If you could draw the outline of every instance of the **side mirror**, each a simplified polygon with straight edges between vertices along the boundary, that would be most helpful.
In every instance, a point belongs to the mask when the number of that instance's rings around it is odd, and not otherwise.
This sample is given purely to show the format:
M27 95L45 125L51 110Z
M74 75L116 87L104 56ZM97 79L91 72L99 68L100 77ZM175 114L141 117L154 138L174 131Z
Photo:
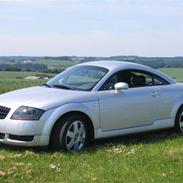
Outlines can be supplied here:
M126 90L130 87L129 86L127 83L121 82L119 82L115 84L114 87L116 91L119 91Z

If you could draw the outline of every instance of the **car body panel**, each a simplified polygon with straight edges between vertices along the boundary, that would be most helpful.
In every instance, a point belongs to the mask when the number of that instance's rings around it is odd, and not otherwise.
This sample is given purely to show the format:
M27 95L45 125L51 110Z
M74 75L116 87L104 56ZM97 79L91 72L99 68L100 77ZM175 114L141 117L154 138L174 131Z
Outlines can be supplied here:
M95 92L79 91L71 90L67 90L55 88L50 88L42 86L43 87L37 86L39 87L34 87L23 89L18 90L10 92L0 95L0 105L3 105L11 108L15 106L17 107L22 106L31 106L36 108L40 108L44 110L47 110L53 108L58 107L64 104L75 102L81 102L94 101L98 100L98 98Z
M149 125L135 127L127 128L113 130L109 130L103 131L100 127L100 129L95 130L95 138L97 139L111 137L119 136L124 135L130 134L143 132L155 130L170 128L174 127L174 120L170 119L166 119L162 120L154 121L153 124Z
M89 117L89 119L93 122L93 126L96 130L97 129L100 127L99 114L99 106L98 102L94 102L96 101L92 102L78 103L72 103L66 104L55 109L50 116L43 129L43 132L41 132L45 135L49 135L51 132L53 126L58 119L65 114L72 112L81 112Z
M159 99L159 105L157 107L157 112L156 116L157 120L171 118L171 113L173 108L176 104L177 100L179 100L183 93L183 85L181 84L174 84L170 85L160 86L158 87ZM183 104L182 101L181 104Z
M108 91L100 91L99 94L100 110L100 114L101 126L102 130L112 130L124 128L131 128L129 127L148 125L152 124L155 118L156 108L158 104L158 97L156 97L152 96L153 92L157 91L156 90L156 87L148 87L144 88L133 88L119 92L114 91L116 90Z

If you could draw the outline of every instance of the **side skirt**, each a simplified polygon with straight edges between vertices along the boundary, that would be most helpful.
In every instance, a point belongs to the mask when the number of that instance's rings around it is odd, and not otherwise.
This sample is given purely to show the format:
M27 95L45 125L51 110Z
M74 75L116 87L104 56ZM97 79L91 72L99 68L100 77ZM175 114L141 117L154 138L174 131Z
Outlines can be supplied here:
M110 137L124 135L130 134L143 132L147 131L151 131L161 129L171 128L174 127L174 120L170 119L162 119L164 120L153 121L155 122L151 125L149 125L134 127L126 128L122 129L106 130L105 131L100 128L101 129L96 129L95 132L95 139Z

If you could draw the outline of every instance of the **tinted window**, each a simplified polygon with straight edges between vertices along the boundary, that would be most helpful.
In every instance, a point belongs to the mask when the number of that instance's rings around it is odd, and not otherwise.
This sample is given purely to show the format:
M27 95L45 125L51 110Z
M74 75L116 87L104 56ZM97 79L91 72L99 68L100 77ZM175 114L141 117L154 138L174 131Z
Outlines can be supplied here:
M167 81L157 76L154 76L154 85L165 85L169 84Z
M114 89L114 85L118 82L124 82L128 84L129 86L129 88L142 87L150 86L161 85L165 85L169 84L167 81L161 78L160 77L153 74L148 73L144 71L130 70L125 70L127 71L122 71L115 74L108 79L101 88L100 90L110 90Z

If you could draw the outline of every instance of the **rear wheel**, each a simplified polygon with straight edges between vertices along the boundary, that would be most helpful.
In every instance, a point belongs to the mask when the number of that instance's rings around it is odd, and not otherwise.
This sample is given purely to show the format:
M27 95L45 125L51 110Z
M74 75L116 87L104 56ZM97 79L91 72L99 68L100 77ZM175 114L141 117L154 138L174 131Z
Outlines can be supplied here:
M75 152L82 151L86 145L88 140L88 129L86 124L86 120L83 116L77 115L72 115L74 116L69 116L65 117L59 122L57 123L52 132L51 137L50 144L52 148L52 149L59 150L67 151L71 152Z
M183 134L183 106L181 106L178 111L176 116L175 123L175 127L176 131L180 134Z

